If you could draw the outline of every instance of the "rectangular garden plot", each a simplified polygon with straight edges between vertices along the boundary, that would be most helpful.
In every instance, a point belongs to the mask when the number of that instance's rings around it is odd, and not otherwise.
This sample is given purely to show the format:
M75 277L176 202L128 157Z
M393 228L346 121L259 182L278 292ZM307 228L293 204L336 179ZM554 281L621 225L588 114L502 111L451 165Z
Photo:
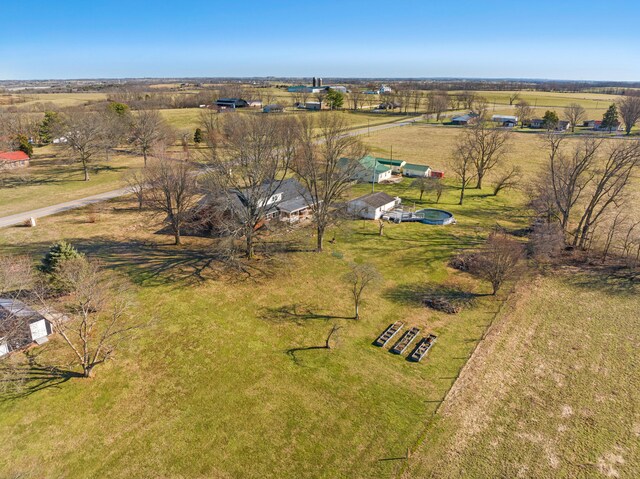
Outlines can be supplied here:
M421 329L414 327L405 333L400 340L394 346L390 351L395 354L402 354L409 346L418 335Z
M397 321L389 326L375 341L374 344L377 346L382 347L386 345L398 332L403 326L403 322Z
M431 334L421 340L408 358L408 359L412 361L419 362L426 354L432 346L435 341L437 337Z

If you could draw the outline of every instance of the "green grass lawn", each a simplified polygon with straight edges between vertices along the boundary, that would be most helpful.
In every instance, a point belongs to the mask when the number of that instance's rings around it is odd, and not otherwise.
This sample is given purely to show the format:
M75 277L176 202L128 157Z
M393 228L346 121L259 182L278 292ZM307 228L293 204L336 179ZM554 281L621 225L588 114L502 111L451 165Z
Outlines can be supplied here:
M150 475L168 477L388 477L402 465L396 459L416 440L496 312L499 301L485 295L489 286L446 268L446 260L461 248L476 245L484 234L477 225L492 225L497 211L503 211L507 198L470 197L468 205L457 208L453 190L441 205L454 211L460 224L446 228L414 224L388 225L384 237L377 236L377 222L350 221L330 232L337 240L323 255L304 251L313 244L311 228L296 231L297 252L276 254L269 277L244 281L215 280L196 281L196 271L207 262L206 240L190 239L184 248L147 246L148 241L163 243L168 239L151 234L154 228L124 200L114 201L96 223L87 223L81 210L42 220L37 229L13 228L0 232L0 251L42 254L53 240L64 236L82 250L132 277L139 285L140 315L156 317L155 323L92 380L73 380L0 404L0 431L12 440L0 443L0 468L4 475L87 477L142 477ZM398 319L440 336L425 362L416 365L370 344L388 324ZM352 315L352 306L341 277L351 260L374 263L385 279L367 292L361 320L345 319ZM423 308L419 300L435 286L477 293L476 306L456 315L446 315ZM333 350L300 350L293 357L286 351L321 344L333 323L342 326ZM67 356L55 341L41 351L42 359L64 363ZM418 198L407 182L382 188L411 202ZM501 215L506 225L521 225L523 220L515 211Z
M0 172L0 216L6 216L116 189L124 186L123 176L128 170L142 166L142 160L135 155L120 153L112 153L108 162L103 158L91 163L90 180L86 183L81 163L72 162L59 151L52 147L35 148L30 167Z
M395 157L445 170L449 187L437 207L451 211L459 223L445 227L389 223L380 238L376 221L347 221L327 232L336 241L322 254L313 253L313 228L298 228L285 238L275 234L268 238L274 257L257 259L256 264L270 274L249 278L216 274L209 239L187 238L184 247L169 246L170 238L157 234L157 219L137 212L128 198L107 202L91 223L85 209L41 219L37 228L0 229L0 253L20 253L39 258L53 241L64 238L106 266L129 276L136 283L139 316L155 320L90 380L74 379L0 401L0 433L9 440L0 442L0 477L302 477L317 478L422 477L512 477L540 473L539 477L588 477L610 465L625 478L637 471L637 373L632 358L637 338L638 295L595 284L596 279L564 273L521 283L514 296L507 296L510 286L496 298L488 296L489 285L447 267L449 257L480 244L496 223L512 231L529 224L521 191L489 196L489 183L483 191L469 190L463 206L457 205L458 191L447 167L457 128L417 125L376 132L363 138L374 153L387 157L392 144ZM414 364L370 344L387 325L398 320L438 335L438 341L421 364ZM366 292L361 321L351 319L352 305L342 277L351 261L374 263L385 279ZM509 161L522 165L527 180L540 172L545 156L537 135L516 134ZM453 316L423 308L421 298L437 289L472 295L474 305ZM429 197L420 202L409 178L399 184L374 187L402 198L405 206L436 207ZM55 338L36 352L44 364L68 365L70 357ZM321 345L333 324L341 326L332 350L290 350ZM433 415L479 342L479 349L437 417ZM369 193L371 185L358 185L352 195ZM492 321L495 326L487 340L480 341ZM408 448L413 451L408 466L403 458ZM277 247L286 238L286 252ZM608 428L607 417L617 422Z

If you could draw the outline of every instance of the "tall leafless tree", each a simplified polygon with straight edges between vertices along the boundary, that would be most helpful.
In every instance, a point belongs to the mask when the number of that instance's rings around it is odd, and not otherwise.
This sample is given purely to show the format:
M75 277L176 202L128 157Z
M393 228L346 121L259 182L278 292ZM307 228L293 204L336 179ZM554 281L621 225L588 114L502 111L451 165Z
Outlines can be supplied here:
M250 259L254 257L256 240L259 230L272 206L272 199L288 173L291 162L297 150L299 136L297 121L292 118L263 117L243 115L227 116L221 127L220 138L224 154L214 155L209 158L209 168L205 183L208 196L213 203L211 210L217 221L226 217L228 224L224 225L230 235L245 238L245 256ZM219 214L222 209L227 214Z
M539 180L549 184L553 201L558 214L562 230L567 233L571 215L574 209L592 178L592 168L597 159L597 153L602 141L601 139L587 138L576 144L572 150L568 152L564 150L565 137L551 133L547 135L545 141L548 149L549 161L548 173L550 177Z
M499 290L505 281L515 276L519 264L523 257L524 249L522 244L503 233L495 232L490 235L475 262L474 267L474 271L481 277L489 281L492 287L492 294L495 295Z
M322 114L316 117L303 117L301 123L298 154L291 165L297 176L310 192L308 205L313 214L313 220L316 227L317 251L322 251L326 229L336 220L336 203L341 200L354 181L354 175L359 166L359 161L367 152L361 141L355 136L348 134L348 127L343 116L335 114Z
M628 95L618 102L618 109L625 125L625 131L628 136L630 134L631 130L640 118L640 95L634 94L636 95Z
M591 231L604 214L621 202L633 176L640 166L640 143L636 141L631 142L623 141L609 146L604 158L590 174L593 182L593 188L589 192L586 205L577 225L573 245L585 248Z
M449 107L450 99L448 93L445 91L431 91L427 96L428 105L428 109L429 113L436 113L436 120L439 121L443 112L445 112Z
M586 115L586 111L580 104L576 103L572 103L564 108L564 113L565 119L569 121L571 125L572 132L574 132L577 125L584 119Z
M181 244L181 232L189 221L191 213L199 195L196 171L192 163L170 159L162 154L155 154L156 158L144 172L144 179L142 180L147 187L144 196L149 207L153 210L164 216L164 220L174 237L176 246Z
M98 113L88 112L75 112L71 114L64 115L58 125L58 130L60 134L65 139L62 144L70 153L75 160L81 162L84 173L84 181L90 181L89 168L89 163L103 151L105 132L103 122Z
M462 205L464 200L466 190L476 175L474 168L473 158L470 155L468 150L464 148L460 149L456 148L453 153L453 157L451 165L451 169L460 181L461 185L460 190L459 205Z
M132 142L138 149L143 156L144 160L144 166L147 167L148 156L152 150L160 144L168 142L170 137L169 127L157 110L142 110L133 115L131 130L131 138Z
M532 118L533 114L533 109L528 102L522 100L517 103L515 108L517 117L518 116L522 126Z
M135 331L141 327L141 322L134 320L132 310L131 287L127 282L104 271L98 264L82 258L65 261L58 272L68 286L69 293L61 299L61 303L51 303L48 295L40 295L45 310L65 312L62 314L54 314L50 315L54 331L59 334L75 359L75 363L81 368L83 377L91 377L96 367L111 359L124 341L130 338Z
M481 189L483 180L486 174L499 165L508 150L510 137L510 130L498 128L495 128L485 121L480 121L467 128L461 133L456 145L456 152L458 156L462 156L470 158L474 166L477 180L476 188Z

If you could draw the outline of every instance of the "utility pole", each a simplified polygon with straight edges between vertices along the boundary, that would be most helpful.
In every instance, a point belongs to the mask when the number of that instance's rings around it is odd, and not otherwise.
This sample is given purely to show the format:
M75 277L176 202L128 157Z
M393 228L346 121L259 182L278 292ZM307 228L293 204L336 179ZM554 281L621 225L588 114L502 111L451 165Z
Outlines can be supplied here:
M376 192L375 191L375 183L376 173L377 161L377 157L374 157L374 161L372 175L372 193Z

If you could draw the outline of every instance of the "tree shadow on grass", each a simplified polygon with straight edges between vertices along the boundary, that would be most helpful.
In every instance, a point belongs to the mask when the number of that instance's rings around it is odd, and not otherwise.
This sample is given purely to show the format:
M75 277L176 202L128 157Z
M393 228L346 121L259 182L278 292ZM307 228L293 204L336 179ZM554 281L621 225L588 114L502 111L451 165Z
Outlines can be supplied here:
M487 295L467 291L455 286L422 283L402 284L387 290L383 294L384 298L400 304L406 304L416 306L424 306L425 299L434 298L441 298L454 305L462 307L469 307L473 306L478 298Z
M36 356L26 351L27 364L12 364L7 361L0 365L0 401L6 401L26 397L45 389L59 387L70 379L84 377L81 373L62 368L40 364Z
M571 284L581 288L594 290L613 295L626 295L637 294L640 289L640 268L633 268L620 264L613 265L609 264L600 265L594 264L586 265L582 264L574 267L572 274L566 276L566 281Z
M315 320L348 319L354 319L354 316L343 316L330 314L317 311L317 308L306 304L298 303L286 305L278 307L264 308L259 317L264 320L274 322L287 322L294 323L298 325L302 325L309 321Z

